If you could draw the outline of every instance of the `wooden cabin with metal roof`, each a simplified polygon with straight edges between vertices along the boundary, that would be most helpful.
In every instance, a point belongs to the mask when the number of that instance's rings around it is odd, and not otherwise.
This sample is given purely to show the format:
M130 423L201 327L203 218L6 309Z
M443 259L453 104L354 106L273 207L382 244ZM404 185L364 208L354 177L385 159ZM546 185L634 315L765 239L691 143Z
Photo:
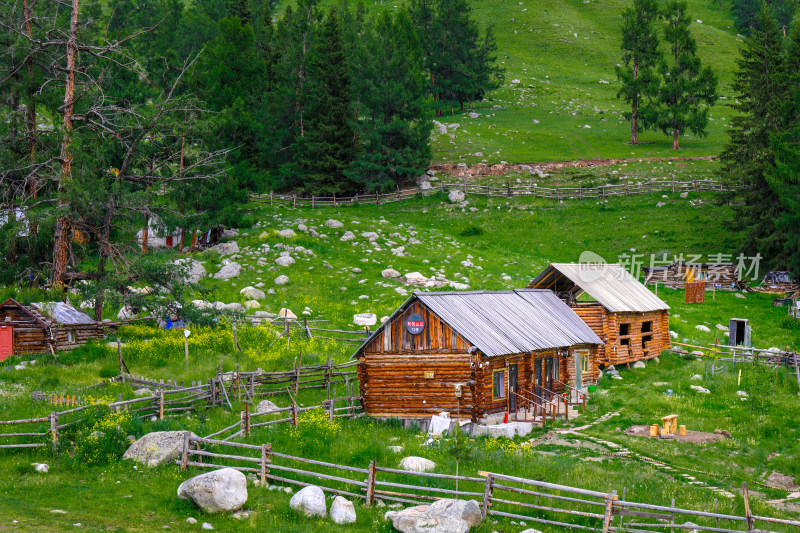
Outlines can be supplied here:
M34 303L27 306L9 298L0 305L0 361L14 354L37 353L54 353L61 350L69 350L84 344L90 339L104 337L104 331L102 323L97 322L82 311L69 304L61 302Z
M618 264L590 264L554 263L549 266L529 284L529 288L550 290L569 305L604 342L591 362L594 372L601 366L625 364L653 358L671 347L668 323L669 306Z
M551 401L555 395L562 392L568 379L568 362L574 355L574 350L594 350L602 341L576 314L550 291L525 289L508 291L450 292L415 293L402 305L365 342L352 357L359 359L358 373L364 408L372 416L422 420L444 411L449 411L451 418L483 423L518 411L534 402Z

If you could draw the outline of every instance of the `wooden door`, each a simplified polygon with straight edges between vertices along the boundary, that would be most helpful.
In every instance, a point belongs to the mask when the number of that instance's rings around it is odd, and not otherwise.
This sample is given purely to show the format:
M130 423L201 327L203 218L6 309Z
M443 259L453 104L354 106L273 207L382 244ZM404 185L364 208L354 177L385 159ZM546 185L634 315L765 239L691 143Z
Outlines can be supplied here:
M518 391L518 364L509 364L509 380L508 385L509 393L509 412L514 414L517 410L517 399L516 394Z
M547 400L551 400L551 393L553 389L553 358L550 357L545 358L544 383L544 388L546 389L546 393L543 397Z
M10 325L0 325L0 361L2 361L13 355L13 327Z
M535 395L534 400L537 404L541 404L541 398L543 398L542 389L542 359L536 359L534 362L534 391L533 391Z

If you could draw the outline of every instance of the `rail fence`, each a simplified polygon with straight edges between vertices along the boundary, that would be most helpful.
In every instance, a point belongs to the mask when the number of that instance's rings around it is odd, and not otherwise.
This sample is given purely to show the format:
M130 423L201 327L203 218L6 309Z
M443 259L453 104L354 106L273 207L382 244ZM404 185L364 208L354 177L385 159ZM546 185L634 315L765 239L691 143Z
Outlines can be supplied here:
M176 463L184 470L189 467L206 469L233 468L253 476L260 486L265 488L271 483L299 486L316 485L326 492L351 497L370 505L379 500L417 505L445 498L473 499L479 503L483 517L500 517L552 525L572 530L645 532L687 530L733 533L747 531L769 533L759 523L782 526L781 531L795 531L800 521L756 515L751 512L746 482L742 487L744 514L729 514L676 507L674 497L669 505L658 505L627 500L625 487L620 498L618 491L602 492L491 472L479 472L477 476L470 476L415 472L378 466L374 459L365 467L347 466L290 455L272 449L269 443L258 445L194 437L186 434L181 457Z
M507 181L505 186L492 185L488 183L484 185L465 182L441 182L437 185L426 188L420 186L389 193L374 193L340 197L335 196L301 196L275 193L250 195L250 199L254 202L305 207L361 205L378 205L416 198L422 198L452 190L462 191L465 195L469 194L487 197L496 197L511 198L518 196L530 196L555 200L605 198L616 196L626 196L666 191L677 192L728 192L734 190L721 182L713 179L691 180L678 180L653 179L635 183L607 184L595 187L579 187L541 186L534 184L512 184Z

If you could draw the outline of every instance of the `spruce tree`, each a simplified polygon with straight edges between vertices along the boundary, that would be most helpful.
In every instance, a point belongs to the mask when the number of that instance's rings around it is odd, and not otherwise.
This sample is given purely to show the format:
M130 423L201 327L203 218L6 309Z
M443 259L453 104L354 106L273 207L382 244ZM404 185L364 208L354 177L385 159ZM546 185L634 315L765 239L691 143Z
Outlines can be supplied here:
M306 132L301 144L300 163L305 188L318 194L328 195L352 192L355 186L345 174L355 155L352 120L352 98L347 59L342 38L342 26L336 10L331 8L314 40L309 56L307 79L307 96L305 108Z
M248 0L229 0L228 7L228 12L230 17L237 17L243 25L250 22L251 16Z
M639 144L638 134L653 121L653 108L650 104L657 94L659 86L659 81L655 69L661 56L658 50L658 40L656 24L660 14L655 0L633 0L632 6L623 11L622 42L621 47L624 66L616 66L617 79L623 84L616 96L631 104L631 112L624 115L631 122L631 145Z
M673 139L673 149L679 149L679 136L688 131L702 137L706 135L706 128L708 121L708 107L714 104L717 99L716 89L717 79L710 67L703 67L697 52L696 42L688 29L691 21L687 11L687 2L680 0L669 0L664 12L665 26L664 33L665 41L669 47L669 59L661 59L660 72L663 82L659 92L659 107L657 123L660 130L666 134L671 134Z
M720 178L729 181L736 190L735 216L732 220L733 227L746 232L741 251L748 253L759 251L764 257L776 257L783 251L783 237L775 233L775 222L781 215L780 199L767 180L767 175L775 165L769 139L782 131L782 106L786 99L785 70L782 37L782 32L772 14L765 8L759 13L757 27L745 41L741 50L733 87L737 94L735 109L738 114L731 119L729 140L720 156Z

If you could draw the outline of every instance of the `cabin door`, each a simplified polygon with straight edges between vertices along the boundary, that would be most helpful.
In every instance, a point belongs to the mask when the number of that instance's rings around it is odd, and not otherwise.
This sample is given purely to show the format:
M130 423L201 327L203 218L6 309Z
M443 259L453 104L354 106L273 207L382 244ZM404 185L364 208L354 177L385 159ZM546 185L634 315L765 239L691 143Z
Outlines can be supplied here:
M554 358L548 356L545 360L545 365L544 388L546 389L546 393L543 397L548 401L552 399L551 397L551 393L553 389L553 375L554 367L553 362Z
M534 362L534 391L533 391L535 395L534 400L537 404L541 404L542 392L542 359L536 359Z
M581 374L582 364L582 358L583 354L579 351L574 351L575 359L575 387L579 390L582 386L581 380L582 378Z
M517 410L517 401L516 394L518 391L518 364L509 364L509 381L508 385L509 393L509 412L514 414Z
M0 325L0 361L2 361L13 355L13 327L9 325Z

